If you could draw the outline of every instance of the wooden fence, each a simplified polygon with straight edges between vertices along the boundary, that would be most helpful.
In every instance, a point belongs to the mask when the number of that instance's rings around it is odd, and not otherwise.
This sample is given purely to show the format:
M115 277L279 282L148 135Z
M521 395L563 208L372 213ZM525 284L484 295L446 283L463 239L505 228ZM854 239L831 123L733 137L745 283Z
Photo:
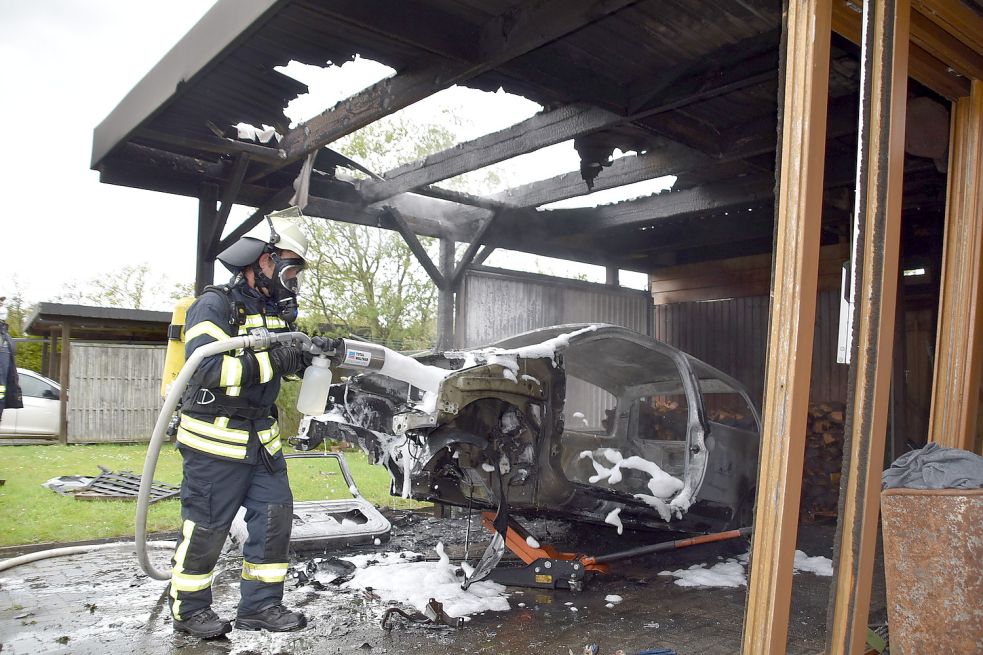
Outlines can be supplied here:
M149 440L154 424L164 402L159 393L165 351L164 346L116 345L72 343L71 352L68 426L70 443L124 442Z

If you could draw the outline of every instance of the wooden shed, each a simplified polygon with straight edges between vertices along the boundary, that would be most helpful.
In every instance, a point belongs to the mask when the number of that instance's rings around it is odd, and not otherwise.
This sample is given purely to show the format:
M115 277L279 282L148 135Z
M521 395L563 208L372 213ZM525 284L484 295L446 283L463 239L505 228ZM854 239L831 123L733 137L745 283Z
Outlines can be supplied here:
M360 182L340 173L313 176L307 215L398 230L441 290L440 337L446 345L455 331L454 298L467 270L497 247L603 265L613 286L620 268L647 273L656 303L654 332L721 366L756 371L765 419L743 653L783 653L788 626L791 571L811 392L815 382L843 400L845 417L836 574L826 648L833 653L859 653L865 634L892 381L923 405L910 421L930 441L977 450L983 346L983 12L977 0L764 1L760 0L548 0L531 4L507 0L221 0L95 129L92 163L104 182L199 198L198 288L211 280L215 255L291 197L304 160L333 141L454 84L521 95L540 104L544 111L515 125ZM292 60L321 66L357 55L384 63L397 72L301 124L291 126L282 109L306 87L276 69ZM581 158L580 169L483 198L443 189L440 181L571 139ZM671 192L595 208L542 210L546 203L670 174L678 177ZM273 125L283 138L265 145L229 137L229 125ZM832 364L833 330L845 294L850 339L836 345L850 366ZM233 203L257 208L253 216L221 239ZM441 257L433 263L419 244L418 234L441 238ZM748 353L711 352L722 339L739 340ZM469 243L460 262L453 258L457 242ZM638 154L612 159L615 148Z
M28 319L25 330L29 335L45 337L42 347L42 373L60 383L62 391L59 439L64 443L87 443L105 441L128 441L148 439L162 403L159 389L170 314L165 312L42 302Z

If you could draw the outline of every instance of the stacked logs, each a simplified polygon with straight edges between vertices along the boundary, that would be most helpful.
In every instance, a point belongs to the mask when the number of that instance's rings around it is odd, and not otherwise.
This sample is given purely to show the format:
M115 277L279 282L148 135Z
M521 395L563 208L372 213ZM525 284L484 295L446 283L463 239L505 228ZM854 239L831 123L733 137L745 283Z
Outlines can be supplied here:
M836 518L837 512L843 454L844 436L845 404L836 402L810 403L807 430L800 512L803 519L813 520Z

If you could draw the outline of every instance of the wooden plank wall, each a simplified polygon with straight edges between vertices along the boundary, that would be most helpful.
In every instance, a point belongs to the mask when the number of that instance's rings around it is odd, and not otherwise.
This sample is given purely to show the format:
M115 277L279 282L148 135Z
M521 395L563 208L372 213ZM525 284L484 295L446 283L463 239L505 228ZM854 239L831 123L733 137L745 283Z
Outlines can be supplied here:
M69 406L68 422L70 443L125 442L149 440L153 427L163 403L159 393L165 350L162 346L103 345L73 343L71 350Z

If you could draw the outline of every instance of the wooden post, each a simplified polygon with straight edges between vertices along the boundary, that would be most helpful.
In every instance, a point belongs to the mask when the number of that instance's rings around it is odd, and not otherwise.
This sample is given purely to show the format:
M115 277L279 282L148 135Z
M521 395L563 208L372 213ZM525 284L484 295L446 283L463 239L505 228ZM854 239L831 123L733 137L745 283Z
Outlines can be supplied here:
M983 82L976 80L972 84L970 97L955 101L950 143L950 156L944 250L943 254L932 405L929 423L929 440L948 447L974 450L980 392L980 378L983 367L983 240L983 110Z
M438 351L445 350L451 347L454 341L454 299L456 290L449 283L438 289L437 332L437 342L435 347ZM440 243L440 271L444 280L451 281L454 271L455 243L453 239L441 238Z
M60 401L59 441L63 444L68 444L68 403L70 372L70 349L71 322L65 321L62 325L62 332L61 334L62 346L59 371L59 381L61 388Z
M201 293L206 286L213 284L215 267L215 259L211 254L213 238L218 221L218 186L213 184L202 184L200 189L199 200L195 289L196 295ZM222 235L218 234L216 239Z
M59 378L58 369L58 336L53 329L49 335L50 347L50 353L51 353L45 375L53 380L57 380Z
M41 361L40 366L42 374L46 375L50 378L50 359L51 355L50 344L50 339L46 338L42 340L41 349Z
M619 286L619 270L617 266L606 266L606 284L610 286Z
M788 2L783 40L784 90L777 204L777 220L762 435L756 504L755 528L742 649L743 654L785 654L805 442L817 293L829 67L831 4L822 0Z
M881 477L890 394L900 246L905 117L908 82L909 0L867 0L864 4L864 34L862 50L861 130L859 135L854 287L857 291L853 318L854 334L844 452L844 472L841 490L841 513L836 536L835 578L828 616L828 654L862 653L867 629L874 555L877 536Z

